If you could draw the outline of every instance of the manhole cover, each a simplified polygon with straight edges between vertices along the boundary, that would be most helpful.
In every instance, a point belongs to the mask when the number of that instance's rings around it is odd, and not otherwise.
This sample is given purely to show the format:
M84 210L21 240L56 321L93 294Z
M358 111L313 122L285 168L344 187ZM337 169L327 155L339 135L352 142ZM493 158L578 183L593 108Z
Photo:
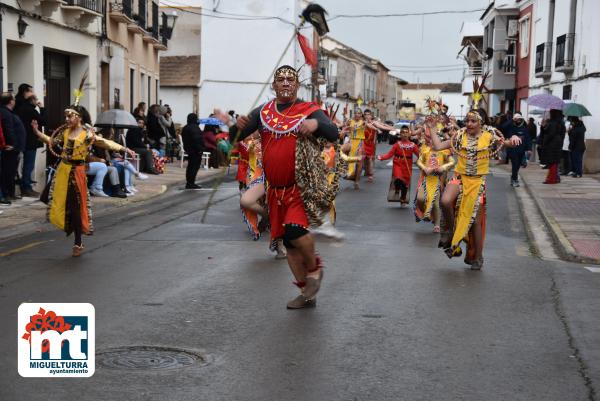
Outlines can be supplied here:
M146 346L131 346L105 350L96 353L97 362L100 366L111 369L134 370L163 370L183 368L194 365L206 365L208 362L204 356L198 353L186 350L173 348Z

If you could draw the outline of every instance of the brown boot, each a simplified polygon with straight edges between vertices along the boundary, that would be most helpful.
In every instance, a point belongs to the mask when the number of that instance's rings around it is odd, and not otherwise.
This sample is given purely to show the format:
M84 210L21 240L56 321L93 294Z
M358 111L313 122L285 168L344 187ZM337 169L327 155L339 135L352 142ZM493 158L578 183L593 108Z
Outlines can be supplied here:
M303 293L306 298L311 299L315 297L320 288L321 283L323 276L323 271L322 267L319 271L319 278L306 277L306 284L304 288L304 292Z
M311 308L316 306L316 298L310 299L306 298L303 294L301 294L295 298L287 303L287 309L294 309Z

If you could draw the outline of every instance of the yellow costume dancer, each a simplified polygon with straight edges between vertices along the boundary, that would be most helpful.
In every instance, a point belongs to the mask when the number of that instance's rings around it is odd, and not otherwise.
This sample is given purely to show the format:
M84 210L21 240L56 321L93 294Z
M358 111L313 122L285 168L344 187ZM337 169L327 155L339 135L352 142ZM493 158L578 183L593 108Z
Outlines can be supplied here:
M262 154L260 140L257 138L253 138L248 141L248 157L246 181L245 187L242 191L242 195L249 190L258 185L264 185L265 179L262 164ZM259 227L259 218L258 213L248 208L241 206L242 213L244 221L247 225L249 231L255 241L259 239L262 230ZM259 200L260 204L264 205L264 200ZM264 199L264 188L262 194L262 198Z
M416 221L432 221L434 224L434 232L439 232L440 229L439 224L441 214L439 207L439 201L445 184L444 179L445 173L451 169L455 163L449 150L434 151L426 139L420 148L419 157L416 164L421 169L421 173L418 184L415 199L415 213Z
M99 147L115 152L119 152L127 150L122 146L95 134L89 125L81 126L81 120L88 124L89 115L82 106L73 105L65 111L67 124L55 130L51 137L42 133L35 127L35 131L39 138L48 145L51 152L61 160L50 184L48 195L48 220L59 229L65 231L69 236L73 231L75 235L75 244L73 248L73 256L79 256L83 248L81 234L89 235L93 233L92 215L86 175L85 161L89 154L92 144ZM136 154L128 150L131 155Z
M351 147L348 156L351 157L359 157L363 154L363 150L365 135L365 129L366 125L362 117L362 112L357 111L355 114L355 119L351 119L349 122L349 136ZM355 181L355 185L358 185L362 168L362 162L349 164L346 179Z

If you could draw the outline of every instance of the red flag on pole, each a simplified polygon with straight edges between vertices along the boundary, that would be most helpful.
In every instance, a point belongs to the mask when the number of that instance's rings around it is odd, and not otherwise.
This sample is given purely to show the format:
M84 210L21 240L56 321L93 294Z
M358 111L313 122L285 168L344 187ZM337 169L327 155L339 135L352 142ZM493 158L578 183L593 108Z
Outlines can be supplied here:
M310 65L314 68L316 68L318 63L317 53L311 47L307 38L298 32L297 33L297 39L305 59L305 62Z

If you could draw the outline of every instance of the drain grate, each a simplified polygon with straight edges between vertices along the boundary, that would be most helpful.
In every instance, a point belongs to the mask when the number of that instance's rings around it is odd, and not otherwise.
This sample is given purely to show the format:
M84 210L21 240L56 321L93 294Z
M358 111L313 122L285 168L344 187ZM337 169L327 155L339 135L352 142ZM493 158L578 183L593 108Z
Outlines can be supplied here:
M208 363L207 358L199 353L181 349L164 347L146 346L129 346L104 350L96 353L96 357L98 365L108 369L131 370L165 370L182 368L197 365L203 366Z

